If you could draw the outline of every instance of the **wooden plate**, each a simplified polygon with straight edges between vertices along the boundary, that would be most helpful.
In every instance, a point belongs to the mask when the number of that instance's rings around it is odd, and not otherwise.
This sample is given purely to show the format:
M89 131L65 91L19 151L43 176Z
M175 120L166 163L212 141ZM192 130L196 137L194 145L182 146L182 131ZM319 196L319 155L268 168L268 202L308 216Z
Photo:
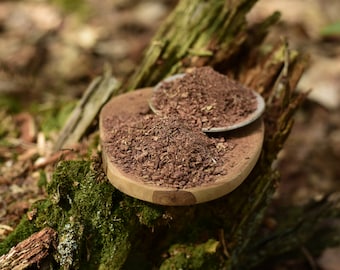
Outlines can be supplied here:
M137 90L115 97L104 106L100 114L100 136L102 147L103 165L107 176L110 182L119 190L133 197L156 204L177 206L184 205L191 205L206 202L220 197L232 191L241 184L251 171L255 165L261 152L264 134L264 126L261 118L247 126L236 130L223 133L235 146L232 150L226 163L227 168L227 174L216 178L216 181L196 187L183 189L168 188L147 184L136 176L124 172L113 163L106 149L105 142L109 140L111 131L115 128L111 121L116 118L131 115L151 113L149 108L148 101L151 97L153 88L146 88Z

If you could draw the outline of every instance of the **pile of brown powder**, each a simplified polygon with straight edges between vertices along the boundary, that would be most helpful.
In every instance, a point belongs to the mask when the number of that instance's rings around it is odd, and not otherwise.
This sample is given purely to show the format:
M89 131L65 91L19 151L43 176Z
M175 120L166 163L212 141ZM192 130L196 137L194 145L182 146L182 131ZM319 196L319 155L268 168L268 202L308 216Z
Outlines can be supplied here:
M161 117L154 115L144 115L132 119L128 119L118 125L113 129L109 140L103 145L112 158L111 161L118 165L125 173L136 175L146 183L165 187L169 187L183 189L197 186L214 181L217 175L222 175L226 173L224 166L226 159L226 153L231 150L232 145L223 138L211 138L206 135L198 128L184 123L176 117Z
M251 90L221 74L218 73L209 67L196 68L192 73L185 74L184 77L168 82L163 82L153 95L152 100L153 107L163 115L169 115L180 118L187 122L190 122L201 128L208 129L214 127L226 127L240 122L257 109L257 102L256 97Z

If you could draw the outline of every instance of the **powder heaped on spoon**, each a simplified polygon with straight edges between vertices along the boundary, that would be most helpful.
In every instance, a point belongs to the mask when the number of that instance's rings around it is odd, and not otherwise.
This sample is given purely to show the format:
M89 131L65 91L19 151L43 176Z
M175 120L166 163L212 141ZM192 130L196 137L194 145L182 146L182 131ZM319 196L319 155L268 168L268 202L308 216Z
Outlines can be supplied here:
M164 81L157 86L153 94L151 101L152 105L158 114L176 116L201 128L207 130L211 128L228 127L240 123L248 118L248 116L255 112L258 106L258 98L252 90L233 80L215 71L209 67L196 68L195 70L171 81Z

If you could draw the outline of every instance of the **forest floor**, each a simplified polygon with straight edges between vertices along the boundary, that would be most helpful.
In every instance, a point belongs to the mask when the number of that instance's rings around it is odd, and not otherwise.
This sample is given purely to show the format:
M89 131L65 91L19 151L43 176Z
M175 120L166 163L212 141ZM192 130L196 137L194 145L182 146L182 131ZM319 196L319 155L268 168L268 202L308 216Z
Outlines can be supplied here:
M97 136L96 131L74 147L54 153L53 146L64 121L93 78L102 74L105 65L110 65L114 76L119 80L127 79L138 64L144 49L162 21L175 5L175 0L148 1L134 0L116 0L30 1L1 1L0 6L0 214L0 242L12 231L33 202L46 196L42 183L50 180L55 165L59 160L88 157L90 149ZM319 200L326 194L340 190L340 18L338 14L340 2L335 0L302 0L298 1L260 0L248 17L250 24L262 19L276 10L282 11L282 21L272 29L265 45L270 46L277 40L287 37L291 48L310 54L310 65L300 82L297 91L312 90L304 104L297 114L292 132L278 159L278 167L281 174L281 181L273 205L303 205L312 200ZM340 264L340 246L324 250L314 261L322 270L331 270ZM286 269L301 266L301 261L289 260L274 266L271 269Z

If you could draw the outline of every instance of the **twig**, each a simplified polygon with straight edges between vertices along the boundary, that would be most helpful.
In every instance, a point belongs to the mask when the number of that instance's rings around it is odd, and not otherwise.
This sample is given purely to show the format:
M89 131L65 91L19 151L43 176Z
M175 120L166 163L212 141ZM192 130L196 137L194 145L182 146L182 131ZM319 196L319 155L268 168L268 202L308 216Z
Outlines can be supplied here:
M223 254L228 258L230 258L230 253L228 252L226 243L225 238L224 231L225 230L221 229L219 231L219 239L222 245L223 249Z
M311 269L312 270L317 270L318 268L316 263L314 259L306 247L302 246L300 248L303 254L307 260L309 265L310 265Z

